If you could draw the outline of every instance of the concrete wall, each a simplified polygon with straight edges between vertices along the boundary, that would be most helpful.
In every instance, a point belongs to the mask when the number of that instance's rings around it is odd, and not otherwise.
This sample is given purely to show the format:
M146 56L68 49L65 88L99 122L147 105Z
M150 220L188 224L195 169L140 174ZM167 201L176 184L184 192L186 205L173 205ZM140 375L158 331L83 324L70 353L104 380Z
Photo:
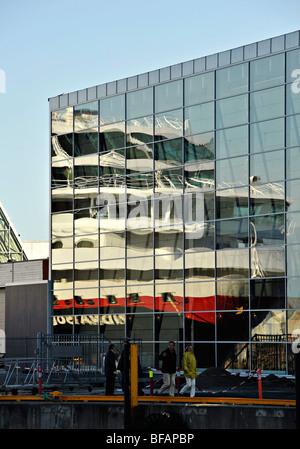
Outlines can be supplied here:
M124 410L123 403L100 403L92 402L88 403L68 402L22 402L0 401L0 429L124 429ZM221 405L140 404L138 408L134 429L143 429L143 423L147 422L149 414L161 412L170 414L170 428L164 427L164 431L172 429L172 417L179 414L184 427L191 429L296 429L296 407L251 406L222 404ZM180 425L176 424L176 431L180 430Z

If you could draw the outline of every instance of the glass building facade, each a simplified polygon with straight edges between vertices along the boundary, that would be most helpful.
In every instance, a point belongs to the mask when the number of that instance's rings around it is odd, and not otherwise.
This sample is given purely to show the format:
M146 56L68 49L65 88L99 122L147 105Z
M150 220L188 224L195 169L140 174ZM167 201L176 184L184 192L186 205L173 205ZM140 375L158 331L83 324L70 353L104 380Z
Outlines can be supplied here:
M199 369L217 366L239 371L260 368L264 371L294 374L293 335L300 325L300 116L300 38L299 31L139 75L49 99L51 128L51 278L53 282L53 333L102 334L114 342L126 336L142 339L144 366L157 366L158 354L169 340L175 340L178 353L182 353L186 344L192 341Z

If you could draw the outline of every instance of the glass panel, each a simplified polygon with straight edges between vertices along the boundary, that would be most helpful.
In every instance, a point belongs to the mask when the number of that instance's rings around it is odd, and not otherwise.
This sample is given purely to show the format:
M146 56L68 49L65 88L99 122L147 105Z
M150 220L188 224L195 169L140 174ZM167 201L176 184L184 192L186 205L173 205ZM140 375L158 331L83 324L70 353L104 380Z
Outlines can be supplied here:
M125 257L125 232L109 232L100 234L100 259L113 259L123 257Z
M108 123L112 123L121 121L125 119L125 95L116 96L100 100L100 125Z
M199 162L201 163L190 165L185 165L184 169L185 181L185 191L188 192L195 190L201 189L205 190L214 189L214 162L203 163Z
M75 263L76 262L94 261L99 259L99 245L98 234L93 234L89 235L83 235L79 236L75 235L74 240L74 247L75 245L74 254ZM79 269L87 271L92 270L97 270L96 277L98 281L98 266L95 265L84 267L83 264L76 266L76 269ZM87 279L91 279L90 275Z
M216 218L225 218L238 217L248 215L248 188L239 188L235 189L216 191Z
M59 134L64 134L69 133L73 131L73 108L71 107L67 107L69 108L62 109L51 113L52 129L52 135Z
M297 77L292 84L290 84L286 85L286 114L288 115L295 114L299 114L300 112L300 63L299 66L298 71L298 75Z
M96 205L97 207L98 190L97 186L91 186L87 185L86 188L80 188L74 189L74 209L91 209L90 213L88 214L92 216L97 215L97 210L95 210ZM83 212L84 214L87 212Z
M299 212L295 212L293 213L287 213L286 216L286 234L287 244L289 244L300 243L300 214Z
M125 147L125 121L120 123L115 123L111 125L101 126L100 129L100 151L107 151L111 150Z
M136 119L128 121L127 120L126 137L126 142L127 146L135 145L139 145L144 143L148 143L153 141L153 116L146 116L148 117L143 117Z
M183 280L183 257L178 254L168 254L160 256L156 255L155 260L155 283L163 283L168 281L172 282L181 281Z
M52 237L53 239L71 236L73 235L73 212L68 212L70 213L56 214L52 215Z
M59 290L56 288L54 288L53 295L53 311L54 315L59 316L68 313L73 313L73 290ZM73 277L73 270L68 274L67 270L63 271L62 267L55 267L55 268L52 272L52 278L54 281L54 286L60 288L59 281L56 285L56 278L60 279L62 278L65 280L68 276ZM59 324L64 324L66 321L63 317L61 321L62 322L54 320L53 324L55 330L55 326L60 327ZM58 268L59 271L56 271L56 268ZM61 269L61 275L59 272Z
M234 156L248 153L248 125L242 126L216 131L216 158L226 158Z
M206 73L186 78L184 81L185 85L184 96L185 94L185 100L184 104L187 106L212 100L214 99L214 72L209 72L211 73Z
M249 312L243 312L239 311L237 312L225 312L217 313L217 341L245 341L249 340Z
M159 114L155 115L155 140L169 139L179 137L183 135L183 114L182 109L178 109L180 110L171 111L167 113Z
M287 210L290 211L295 211L300 210L300 180L294 180L292 181L286 181L286 188L287 206Z
M230 276L241 277L241 278L249 276L249 254L248 249L238 249L230 250L226 249L224 250L220 250L216 252L217 273L217 278L222 278Z
M215 246L214 245L214 240L215 226L214 222L203 222L199 224L203 227L199 229L203 232L197 232L192 229L189 230L186 226L185 233L185 248L186 252L188 251L192 252L203 251L207 251L214 250ZM187 258L187 252L186 255Z
M286 77L287 83L291 83L296 80L299 76L299 72L294 72L294 70L299 70L300 68L300 49L295 49L297 50L288 51L286 54L286 64L287 68L286 73Z
M257 311L251 313L251 336L254 341L266 342L271 341L285 341L285 328L286 324L285 319L285 310L270 310L268 311Z
M185 136L184 141L185 163L193 163L198 161L205 160L214 159L215 148L214 137L214 133L212 132L210 133L200 134L192 136L186 137Z
M153 111L153 88L146 88L148 89L143 89L133 92L127 93L127 104L126 102L127 119L129 119L137 117L141 117L145 115L151 114Z
M257 154L250 156L250 180L252 183L257 182L271 182L285 179L284 178L284 150L278 151Z
M216 222L216 249L233 248L240 248L248 246L248 218L238 219L225 220Z
M255 279L250 281L250 287L251 309L283 309L285 306L285 279Z
M277 55L271 56L257 60L250 61L250 90L265 89L263 88L271 87L276 85L283 84L285 80L284 71L285 64L284 57L284 53L282 53Z
M205 103L205 104L193 106L185 108L184 112L185 116L184 121L184 127L185 135L201 133L209 131L214 129L214 103Z
M73 143L72 139L73 135L71 132L70 134L57 136L53 136L51 139L51 144L52 158L54 161L54 157L57 160L69 159L69 155L71 158L73 154Z
M296 310L288 310L287 313L287 333L289 337L294 335L295 337L296 335L298 339L299 337L299 329L300 315L300 311Z
M244 310L249 308L249 280L240 279L234 279L236 280L223 281L219 281L216 286L217 292L217 310L234 310L238 313Z
M173 284L169 283L167 284L155 285L155 311L166 312L177 312L179 317L179 313L183 311L183 287L182 283Z
M284 214L279 214L277 215L270 215L255 217L250 217L250 237L252 246L279 245L284 243Z
M153 255L153 231L143 231L127 231L127 257L148 256Z
M126 156L127 172L129 174L134 171L139 172L143 172L152 171L153 167L153 150L152 145L140 145L135 147L127 148L126 152Z
M83 129L91 128L97 126L98 126L98 101L95 101L81 105L79 105L74 107L74 127L75 131L79 131Z
M175 341L180 335L183 337L183 329L184 313L159 313L154 315L155 325L155 341L169 341L171 336L176 335ZM165 349L166 345L164 345L161 350Z
M183 84L182 80L178 80L171 82L162 84L155 87L155 111L156 113L177 108L183 107Z
M143 347L144 345L144 341L153 341L153 315L132 314L126 316L126 326L127 334L130 338L131 336L136 339L143 339ZM144 354L144 347L143 352Z
M125 176L125 150L112 150L112 151L105 153L100 154L99 161L99 166L100 176L103 178L117 176Z
M278 246L264 246L251 248L250 254L251 262L251 278L264 277L281 277L285 275L285 255L284 246Z
M215 282L186 282L185 285L185 308L186 312L209 311L215 310ZM202 315L198 314L193 318L200 320ZM189 317L193 319L192 315Z
M63 187L70 187L73 182L73 159L67 159L57 162L52 162L52 168L51 173L52 179L51 186L52 188Z
M98 167L99 161L97 153L96 155L82 156L74 159L74 184L82 187L88 183L91 187L91 185L98 186Z
M136 285L131 285L127 281L127 312L133 314L143 312L148 314L146 316L150 322L153 316L148 313L154 311L154 287L152 283L144 284L139 283Z
M147 195L146 192L137 192L129 196L127 206L127 229L136 229L143 230L143 228L148 228L146 232L149 232L149 228L153 228L152 203L152 198Z
M250 215L270 214L271 213L283 212L285 210L284 189L284 183L268 183L270 184L258 185L252 184L250 187Z
M240 96L234 97L222 100L216 101L216 128L230 127L246 123L248 122L248 95L242 95Z
M74 156L78 156L90 154L99 152L98 151L98 134L97 129L93 129L88 132L75 133L74 136Z
M182 139L175 139L171 140L155 143L154 145L155 163L155 169L173 168L172 166L182 165Z
M285 344L275 343L253 343L251 346L251 369L255 370L259 369L269 371L281 371L285 374L286 366L286 348ZM262 336L262 341L280 341L281 336L274 335L270 335L269 340L266 336ZM257 337L258 341L260 341L258 335ZM265 312L261 312L262 314Z
M300 177L299 176L300 158L300 147L295 147L297 148L290 148L286 150L286 177L287 179Z
M57 239L53 238L52 241L52 264L61 264L72 263L73 261L73 239L72 237L68 237L64 238L58 237ZM61 268L63 269L68 269L72 270L72 264L70 267L69 265L66 267ZM58 271L60 268L57 268Z
M220 98L229 96L238 95L244 93L248 91L248 64L241 64L222 69L216 71L216 98Z
M196 281L214 279L215 265L215 253L208 248L207 247L205 252L186 252L185 257L185 281Z
M238 157L236 158L216 161L216 184L217 188L231 187L248 184L248 157Z
M292 116L286 117L286 146L289 147L296 146L300 146L300 115L294 115L296 116Z
M110 286L104 287L100 287L100 300L101 312L105 314L121 312L124 312L125 308L126 300L125 291L125 287L116 286L112 284L106 284ZM120 334L119 336L125 334Z
M89 326L95 326L95 329L97 329L98 320L98 316L90 316L98 313L99 297L99 292L98 288L77 288L74 292L74 314L84 314L89 315L85 321L84 319L84 323Z
M300 307L300 281L299 277L297 277L293 278L287 279L287 308L292 309L299 309Z
M61 189L56 189L52 190L51 201L51 209L52 213L61 212L71 210L73 209L73 200L72 195L70 191L70 188L59 188Z
M223 366L227 370L231 369L235 370L244 371L248 370L250 366L250 353L249 344L241 343L223 343L221 344L217 344L217 366Z
M287 275L290 276L297 276L299 273L300 253L300 245L289 245L286 247L287 255Z
M127 258L127 270L126 274L127 278L127 281L131 281L131 285L133 283L137 284L140 283L153 282L153 257L141 257L137 258Z
M153 187L153 173L140 173L142 174L131 175L126 177L127 188L129 189L133 189L132 192L133 194L135 190L139 191L140 189L149 190L150 194L151 194Z
M125 334L125 314L121 313L115 313L112 315L108 314L104 314L100 315L99 319L100 325L100 333L104 334L107 339L111 341L120 341L120 336ZM123 298L117 298L118 300ZM107 300L107 296L105 299Z
M74 231L75 235L97 234L98 230L98 218L97 209L83 209L79 210L74 210Z
M159 229L155 234L155 254L157 255L167 253L182 253L183 249L183 233L181 228L181 232L175 232L169 233L159 232Z
M284 115L284 86L274 88L256 92L250 94L250 121L257 121L266 120L282 116Z
M107 285L125 285L125 259L115 259L109 260L100 260L100 285L104 286ZM114 289L112 287L111 291Z
M158 193L171 195L176 194L181 194L183 186L182 171L181 167L174 169L162 170L158 170L154 173L155 179L155 191Z
M282 148L284 147L284 119L277 119L275 120L267 121L250 125L250 152L259 152L272 150Z

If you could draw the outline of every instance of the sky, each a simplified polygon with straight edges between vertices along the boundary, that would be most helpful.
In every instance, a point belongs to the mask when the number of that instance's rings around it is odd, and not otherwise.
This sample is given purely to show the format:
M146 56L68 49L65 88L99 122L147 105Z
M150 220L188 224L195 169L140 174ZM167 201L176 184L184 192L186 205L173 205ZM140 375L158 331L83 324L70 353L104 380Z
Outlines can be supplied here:
M78 0L0 0L0 200L21 240L49 240L49 98L66 93L135 75L273 37L300 29L299 18L299 0L251 0L247 1L157 0L146 2L135 0L90 0L85 2Z

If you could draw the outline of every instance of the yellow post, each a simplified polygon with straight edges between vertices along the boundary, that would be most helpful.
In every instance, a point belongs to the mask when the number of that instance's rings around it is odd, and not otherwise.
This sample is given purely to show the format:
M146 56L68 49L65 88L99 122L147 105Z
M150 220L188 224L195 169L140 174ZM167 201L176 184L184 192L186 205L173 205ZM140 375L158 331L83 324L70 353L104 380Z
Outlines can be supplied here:
M134 344L131 344L130 347L131 347L130 364L130 390L131 404L131 408L136 407L138 404L138 345Z

